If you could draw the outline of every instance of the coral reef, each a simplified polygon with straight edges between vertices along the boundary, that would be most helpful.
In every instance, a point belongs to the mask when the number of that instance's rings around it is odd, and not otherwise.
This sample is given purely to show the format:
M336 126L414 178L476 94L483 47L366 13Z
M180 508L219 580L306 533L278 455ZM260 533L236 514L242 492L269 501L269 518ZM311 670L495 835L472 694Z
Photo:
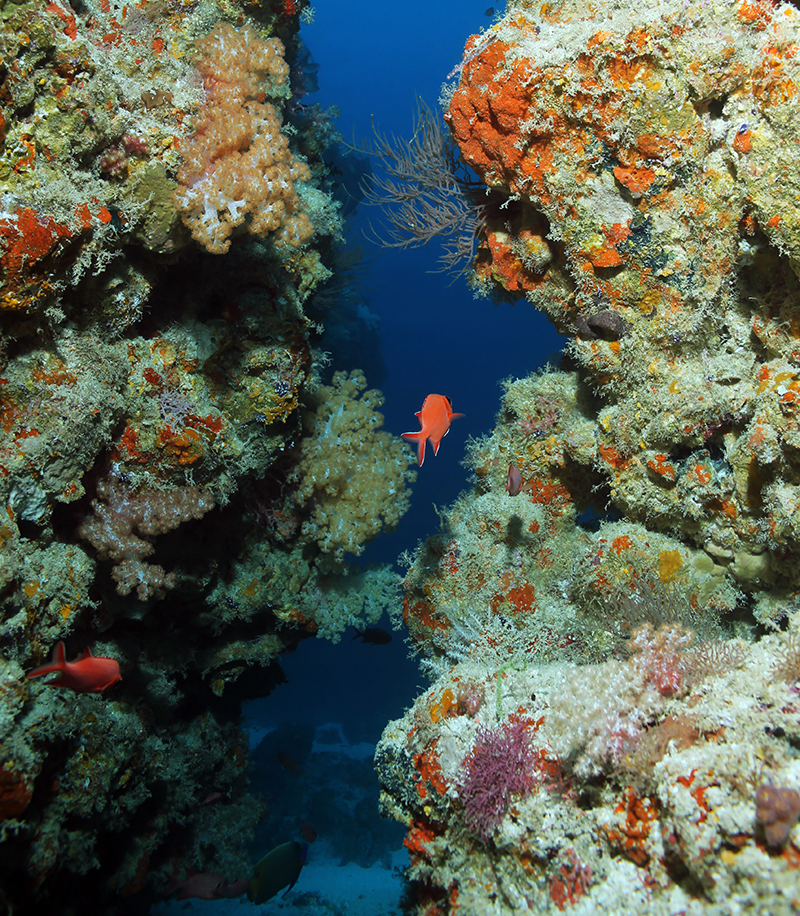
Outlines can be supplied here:
M0 911L140 913L187 868L233 880L248 876L246 845L265 807L247 791L248 738L238 726L241 699L266 694L283 679L278 658L315 633L335 640L347 626L372 623L398 595L398 577L387 568L357 569L348 561L404 511L411 455L381 430L380 395L356 379L322 385L325 358L314 348L326 317L306 310L341 245L341 219L325 154L336 133L323 114L287 125L285 109L295 104L287 74L303 51L296 34L304 3L155 2L24 0L0 5L0 495ZM122 681L92 697L25 679L61 640L70 659L85 651L118 662ZM337 478L335 490L302 487L346 455L358 471ZM317 422L326 400L346 422L328 442ZM337 499L347 526L336 528Z
M791 151L796 130L796 12L786 5L774 11L766 4L720 4L713 12L667 3L648 13L610 2L575 26L581 3L538 14L519 4L488 34L471 39L446 116L465 158L494 192L507 196L508 206L486 220L476 269L480 284L523 294L571 339L569 350L601 402L593 461L603 469L615 504L629 519L688 536L748 587L765 580L790 589L798 583L795 568L781 559L795 550L794 366L796 351L790 318L797 296L798 233Z
M511 0L503 17L467 43L456 84L445 90L446 119L463 156L503 206L486 206L473 268L475 288L501 299L524 296L568 337L566 360L527 378L508 381L494 432L471 445L474 488L441 513L442 529L410 558L402 614L432 685L405 715L388 726L376 753L384 812L405 824L418 914L467 912L792 913L800 906L797 741L798 617L796 394L798 364L795 327L800 307L796 160L799 12L785 3L738 2L697 5L670 0L639 7L613 0L540 4ZM507 754L520 761L511 784L489 749L519 735ZM496 777L478 781L481 796L468 791L483 766Z
M760 787L756 793L756 820L764 829L764 834L768 846L783 847L787 841L800 815L800 794L795 789L779 788L769 785L765 785Z
M486 842L504 818L513 797L522 798L532 791L534 784L533 770L534 758L528 735L529 727L525 721L516 719L504 723L497 728L485 728L478 731L470 755L464 760L462 780L457 786L459 798L464 808L464 820L470 831Z
M405 716L388 727L375 755L384 788L384 809L408 825L406 843L412 858L411 876L419 883L418 912L557 912L569 907L577 912L652 913L722 913L756 904L756 912L790 914L798 905L795 798L800 777L793 748L799 732L794 690L771 679L770 664L784 637L775 635L748 649L740 664L720 667L671 698L647 687L640 659L580 666L549 665L487 666L478 653L448 670ZM523 728L528 746L516 778L518 789L503 807L477 813L463 789L490 733ZM459 712L451 698L468 679L485 683L488 700L474 719ZM784 796L766 799L762 782L774 778Z
M143 558L153 553L152 538L176 528L188 520L200 518L213 507L213 499L192 487L166 492L140 490L134 493L127 492L112 482L101 481L98 485L98 496L105 502L93 501L94 512L78 526L78 534L95 548L99 559L111 559L116 561L112 576L117 583L117 593L127 596L135 586L139 600L144 601L153 596L163 597L162 588L173 588L175 584L174 575L166 573L160 566L143 563Z

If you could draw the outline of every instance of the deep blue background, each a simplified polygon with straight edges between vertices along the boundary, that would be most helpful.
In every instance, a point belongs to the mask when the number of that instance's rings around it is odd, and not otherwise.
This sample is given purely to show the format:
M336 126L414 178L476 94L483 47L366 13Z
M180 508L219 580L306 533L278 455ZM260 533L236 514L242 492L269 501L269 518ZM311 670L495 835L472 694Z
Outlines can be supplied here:
M559 352L562 343L547 320L523 300L512 306L476 300L464 282L436 272L438 251L370 249L365 281L372 310L380 316L385 378L378 380L385 396L385 428L396 434L419 428L414 415L429 392L449 395L455 410L467 416L455 421L436 458L429 449L413 490L412 505L396 533L382 536L367 549L365 560L391 562L405 549L413 550L419 540L437 532L438 520L432 505L448 506L467 485L468 473L461 465L466 438L491 432L499 405L502 378L525 376ZM341 108L337 125L344 138L358 145L372 137L372 118L382 132L410 138L418 95L436 112L444 78L459 63L467 37L491 25L486 0L433 0L380 4L370 0L323 0L315 5L315 22L302 28L302 36L319 66L319 91L303 100ZM402 634L396 633L390 646L372 646L350 641L350 633L336 647L317 640L304 642L295 654L281 660L290 682L249 713L274 724L284 719L309 723L341 721L350 740L376 740L384 723L401 714L419 692L422 679L414 662L407 659ZM363 212L350 231L358 237L364 218L377 215Z

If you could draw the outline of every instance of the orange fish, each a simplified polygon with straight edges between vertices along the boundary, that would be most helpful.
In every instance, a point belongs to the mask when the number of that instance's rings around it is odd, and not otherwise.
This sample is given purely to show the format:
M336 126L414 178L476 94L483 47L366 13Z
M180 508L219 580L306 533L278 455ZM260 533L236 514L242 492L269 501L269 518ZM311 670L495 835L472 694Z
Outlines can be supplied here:
M193 898L205 900L211 900L240 897L248 891L249 879L240 879L236 881L228 881L223 876L212 873L198 873L188 870L185 878L179 880L176 869L172 875L165 875L171 884L163 894L167 896L177 891L182 891L177 901Z
M453 413L450 398L437 394L429 394L424 400L421 410L414 415L420 419L421 429L417 432L407 432L400 435L405 438L416 441L418 446L419 466L424 462L426 441L430 438L436 456L441 440L448 433L452 419L465 416L461 413Z
M121 680L119 664L115 659L103 657L94 657L87 647L82 657L71 663L66 661L64 642L59 642L54 650L51 662L36 668L27 674L27 678L34 678L53 672L58 672L58 678L46 683L46 686L64 687L80 693L89 692L101 693Z

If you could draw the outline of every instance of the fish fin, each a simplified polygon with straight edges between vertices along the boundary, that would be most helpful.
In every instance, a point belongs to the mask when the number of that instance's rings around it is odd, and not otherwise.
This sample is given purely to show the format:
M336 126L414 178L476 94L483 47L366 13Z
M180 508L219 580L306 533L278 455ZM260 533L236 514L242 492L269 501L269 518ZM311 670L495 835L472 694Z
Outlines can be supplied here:
M81 660L85 660L85 659L93 657L91 652L89 648L87 647L84 651L83 655L81 656Z
M299 877L300 872L299 870L297 875L290 885L287 887L285 892L283 893L282 897L284 897L289 893L296 883Z
M294 844L299 860L296 874L294 878L291 882L282 896L285 897L288 892L293 888L299 877L303 867L307 862L309 846L307 842L299 843L295 840Z

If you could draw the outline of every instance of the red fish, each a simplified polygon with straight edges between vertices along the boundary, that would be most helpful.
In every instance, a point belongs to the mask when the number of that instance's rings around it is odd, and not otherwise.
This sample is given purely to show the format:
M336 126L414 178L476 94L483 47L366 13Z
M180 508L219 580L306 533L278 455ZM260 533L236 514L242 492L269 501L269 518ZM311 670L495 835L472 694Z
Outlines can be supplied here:
M424 400L421 410L414 415L420 419L421 429L417 432L408 432L401 434L403 437L417 442L420 467L424 463L426 441L430 438L436 456L441 440L448 432L453 419L463 417L463 413L453 413L450 398L437 394L429 394Z
M176 871L168 878L170 885L163 894L167 896L177 891L181 891L181 895L175 899L180 900L194 898L204 900L211 900L240 897L247 892L249 879L240 879L234 882L228 881L222 876L214 873L198 873L188 870L186 875L183 879L179 879Z
M277 752L278 761L284 770L291 775L294 775L300 772L300 765L296 759L290 754L283 751Z
M79 693L90 692L101 693L121 680L119 664L115 659L104 657L93 657L88 647L84 652L83 656L74 662L66 662L64 642L59 642L54 650L51 662L36 668L27 674L27 678L34 678L53 672L58 672L58 677L52 681L46 682L46 686L64 687Z
M520 470L513 463L509 465L506 490L509 496L517 496L521 490L523 485Z
M309 844L315 842L317 835L316 830L307 822L299 817L297 819L298 827L303 838Z
M215 891L215 899L232 898L236 898L241 896L247 892L249 885L249 878L245 878L234 881L227 881Z

